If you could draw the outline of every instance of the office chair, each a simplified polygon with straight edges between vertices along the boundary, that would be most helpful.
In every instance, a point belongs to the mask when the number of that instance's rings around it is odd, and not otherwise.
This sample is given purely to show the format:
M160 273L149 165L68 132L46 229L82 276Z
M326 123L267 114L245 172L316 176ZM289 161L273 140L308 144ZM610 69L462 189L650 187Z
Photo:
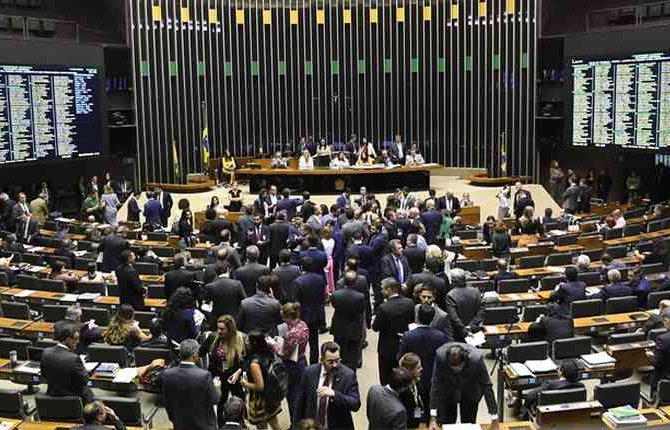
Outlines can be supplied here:
M480 261L472 260L457 260L454 265L454 267L463 269L463 270L471 272L478 271L476 270L481 270L481 263Z
M164 242L168 241L168 234L163 232L147 232L147 240L152 241L160 241Z
M164 285L148 285L147 288L147 296L148 298L157 299L165 299L165 289Z
M608 409L620 406L630 405L632 407L636 409L638 408L640 399L640 382L630 382L626 383L622 382L615 382L617 383L612 383L596 385L594 391L594 399L598 401L602 404L604 409Z
M636 332L632 333L614 333L608 336L607 345L616 345L637 342L644 341L647 339L647 335L643 332Z
M155 263L136 263L134 267L138 273L138 274L145 275L156 275L160 274L158 265Z
M4 301L0 302L0 306L2 309L2 315L6 318L18 319L25 320L31 320L32 318L29 306L25 303L15 302Z
M155 247L153 249L156 255L156 256L160 257L169 258L173 258L175 255L175 249L171 247Z
M636 246L636 250L641 253L650 252L654 251L653 250L653 242L649 241L645 241L647 242L639 242Z
M156 312L135 311L134 315L139 324L140 328L146 329L150 328L152 320L158 316Z
M76 257L75 259L75 263L74 268L76 270L87 271L89 263L95 263L95 260L94 260L83 258Z
M594 249L596 250L591 250L583 251L582 253L583 255L587 255L592 262L601 260L603 254L603 250L601 249Z
M33 345L30 340L16 338L7 337L3 338L0 338L0 357L8 359L11 351L17 351L17 358L20 360L27 360L28 354L28 347Z
M525 256L520 258L519 261L518 268L522 269L535 268L543 267L546 257L542 255L535 256Z
M172 354L171 350L167 349L155 348L141 347L137 347L134 349L135 365L138 366L144 366L151 363L154 359L164 359L167 364L172 360Z
M610 228L612 229L607 229L603 230L604 234L603 235L604 240L609 240L622 238L623 236L623 229L621 228Z
M664 291L652 292L648 295L647 300L647 309L656 309L658 306L661 300L670 299L670 290L668 291Z
M55 421L76 422L83 422L83 407L81 398L77 396L53 396L42 394L38 394L35 399L36 400L37 414L42 422L49 420Z
M40 279L38 283L38 290L42 291L62 293L66 293L66 288L65 284L63 280L53 279Z
M102 295L102 296L106 295L106 289L104 283L88 282L81 282L81 281L77 283L77 294L88 293L97 293Z
M0 286L9 286L9 278L6 272L0 272Z
M110 296L116 296L116 297L120 296L120 290L118 284L107 284L107 295Z
M625 236L633 236L638 235L643 232L642 231L642 225L640 224L635 224L631 225L626 225L623 230L624 237Z
M68 306L62 305L50 305L44 304L42 307L42 315L45 322L55 322L63 320L65 316Z
M606 314L616 314L621 313L634 312L638 310L638 306L637 297L633 296L627 296L625 297L618 297L608 298L605 303L605 308Z
M99 400L112 409L123 423L128 426L144 427L145 423L148 428L152 427L153 418L158 410L157 406L153 406L151 413L145 417L142 414L141 404L140 399L136 398L112 397L100 397Z
M587 395L586 388L584 387L558 390L547 390L540 392L537 405L542 406L567 403L586 401Z
M662 263L655 263L651 264L642 264L640 267L644 275L647 275L659 273L663 273L667 270L666 266Z
M582 355L591 353L591 338L587 336L576 336L571 338L554 340L553 345L553 351L554 359L559 360L575 358L578 358Z
M562 282L566 281L566 279L562 274L557 276L547 276L541 279L540 284L540 288L542 291L553 290L556 286Z
M557 246L573 245L577 243L577 241L578 235L574 234L567 234L565 235L557 236L555 240Z
M515 293L524 293L528 292L530 288L530 284L528 278L521 278L517 279L510 279L500 280L498 283L498 293L502 294Z
M87 354L87 361L106 363L116 363L123 367L127 366L128 352L125 346L115 346L99 343L94 343L89 346Z
M547 358L549 346L546 341L540 341L538 342L528 342L509 345L507 349L507 361L511 363L514 362L524 362L528 360L543 360Z
M109 325L111 320L109 310L105 308L94 308L82 307L81 310L82 311L81 320L82 322L86 322L93 319L97 325L105 327Z
M584 282L588 286L598 285L602 284L602 276L600 272L580 272L578 275L578 280Z
M572 264L572 260L573 254L569 253L558 253L554 254L547 255L546 264L548 266L563 266Z
M484 309L483 324L485 325L489 325L506 324L516 322L518 318L517 310L515 306L500 306L498 307L488 307Z
M648 332L648 339L654 341L659 336L668 332L668 329L664 328L656 328L658 329L653 329Z
M27 263L31 265L39 266L43 266L45 264L44 261L43 257L41 255L28 253L23 253L23 262Z
M589 299L583 300L575 301L571 303L571 314L573 318L577 318L594 316L603 315L605 310L604 302L600 299Z
M26 420L35 410L35 408L30 406L24 399L21 390L9 389L0 389L0 416L4 417L22 419Z
M613 246L606 248L606 252L615 259L622 258L626 257L628 249L628 247L624 245L619 245L621 246Z
M83 240L81 240L77 242L77 249L81 251L92 251L96 250L98 245L95 243L91 241Z
M39 280L37 277L28 275L18 274L16 280L17 278L17 287L21 289L34 290L39 290Z
M534 305L528 305L523 308L523 322L532 322L536 320L542 315L546 313L547 309L547 305L541 304L536 304Z
M490 258L488 259L484 259L480 261L481 263L481 268L482 270L487 272L496 271L497 269L497 265L498 259L494 258Z
M187 251L190 252L192 258L195 259L204 259L206 258L209 251L207 248L188 248Z

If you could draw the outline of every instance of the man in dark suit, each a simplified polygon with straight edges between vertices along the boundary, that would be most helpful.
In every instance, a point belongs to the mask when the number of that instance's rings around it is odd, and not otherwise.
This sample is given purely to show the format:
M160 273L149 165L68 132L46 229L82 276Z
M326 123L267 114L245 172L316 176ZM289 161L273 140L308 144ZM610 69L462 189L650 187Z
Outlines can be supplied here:
M195 286L192 282L196 279L193 271L188 270L184 267L186 262L184 255L179 253L174 256L174 269L164 274L164 287L165 297L168 301L173 293L180 287L185 287L191 289L194 297L199 297L199 292L195 290Z
M553 342L556 340L570 338L574 336L574 322L568 310L555 303L549 303L545 312L535 321L529 326L528 333L528 341L546 341L549 345L550 355L553 348Z
M401 284L405 284L411 273L411 270L407 261L407 259L403 254L403 249L401 241L397 239L389 241L389 247L390 253L381 258L381 275L382 279L388 278L392 278Z
M591 199L593 195L593 187L589 184L587 182L586 178L581 178L579 184L579 192L580 190L579 199L579 211L583 213L589 213L591 208Z
M513 271L509 270L508 264L506 259L499 259L497 262L497 266L498 270L493 276L494 286L494 290L498 291L499 282L502 280L515 279L519 276Z
M278 290L273 292L274 295L282 304L290 302L295 302L295 286L294 281L301 275L301 271L299 267L290 263L291 257L291 252L287 249L282 249L279 253L279 266L275 268L272 272L273 275L277 276L279 283Z
M226 265L218 266L218 277L213 281L205 286L203 300L209 302L213 302L212 307L212 322L216 322L219 316L224 315L230 315L234 318L237 318L242 301L248 297L243 286L239 280L229 278L229 270Z
M444 209L452 218L460 212L461 208L460 202L458 198L454 196L453 191L449 190L446 193L444 200Z
M336 429L355 429L351 413L359 410L361 403L356 373L341 363L339 344L332 342L325 342L321 347L321 358L320 363L309 366L304 371L298 391L293 425L308 417L314 419L324 428Z
M170 420L173 424L175 430L218 430L217 421L212 407L218 403L220 396L219 386L215 385L211 373L198 367L199 357L199 343L192 339L186 339L180 343L179 352L181 360L180 365L165 370L163 378L163 395L166 411Z
M418 236L415 234L410 234L407 238L406 247L403 252L403 254L406 258L410 269L410 274L405 275L407 279L413 274L421 272L423 270L425 261L425 256L426 254L424 249L418 247Z
M155 229L156 228L160 228L162 225L162 208L160 202L156 198L156 194L152 192L146 192L147 199L148 199L144 206L143 213L145 220L145 225L148 225Z
M160 187L155 188L156 198L160 206L160 219L162 227L167 227L168 221L171 215L171 210L173 206L173 202L172 197L169 193L162 190Z
M327 254L323 251L318 249L317 247L320 243L320 239L314 235L310 235L307 240L308 240L309 248L303 251L300 251L299 257L301 262L303 258L307 257L311 258L312 262L311 269L316 273L322 274L324 269L327 264Z
M301 261L303 274L294 280L296 299L300 304L301 319L308 325L309 333L310 364L315 364L318 360L318 339L319 329L325 325L325 305L326 285L325 276L321 273L315 273L313 266L313 262L310 257L306 257Z
M140 310L144 308L144 298L145 290L140 279L137 271L135 270L134 265L136 259L135 255L131 250L127 249L121 253L122 262L115 272L119 288L120 300L120 305L129 304L136 310Z
M39 225L35 217L28 213L22 216L16 225L16 229L15 233L19 241L23 243L30 243L34 237L39 233Z
M445 299L448 292L448 278L443 279L435 274L443 271L444 265L443 261L439 258L431 257L425 261L424 268L421 272L412 274L407 281L407 289L405 293L406 297L414 297L414 290L416 286L420 284L431 288L435 295L435 304L443 310L446 309Z
M285 211L287 219L292 220L296 215L297 207L302 204L302 198L291 198L289 189L286 188L282 190L282 198L277 201L277 205L276 210L278 212Z
M656 337L652 363L654 369L651 380L652 393L657 389L658 381L665 379L670 379L670 331ZM666 308L661 312L660 316L664 326L666 329L670 329L670 309Z
M344 288L339 289L334 292L331 298L331 303L334 310L330 330L336 343L340 345L341 349L342 363L354 371L362 366L362 339L365 328L365 295L355 289L358 278L357 272L347 271L344 275Z
M347 257L343 270L343 272L351 271L355 272L357 276L354 288L357 291L361 293L365 296L365 319L367 328L371 328L372 314L372 307L370 299L370 282L369 280L370 276L368 271L360 267L359 262L359 258L353 255ZM337 281L336 289L341 289L345 287L343 277ZM364 341L367 333L364 329L363 336Z
M129 244L125 237L126 227L118 227L115 234L111 234L104 237L100 243L98 248L98 252L102 252L101 272L113 272L121 263L121 256L123 252L129 249Z
M588 298L599 298L603 300L606 300L610 298L632 296L634 295L632 288L626 284L622 282L621 273L616 269L612 269L608 271L607 276L609 283L596 294Z
M106 406L100 401L94 401L84 406L83 412L84 425L72 427L72 430L108 430L110 427L106 423L113 425L115 430L125 430L126 428L124 424L112 409Z
M518 219L522 214L524 210L527 206L535 207L535 204L532 198L531 192L523 188L521 182L516 182L515 186L516 190L513 197L513 206L515 217Z
M218 251L221 249L226 249L227 253L227 261L233 271L242 266L240 256L236 248L231 245L231 233L229 229L224 229L219 233L221 242L216 246L210 249L205 260L206 264L212 263L216 261Z
M243 300L240 306L237 318L237 326L240 331L247 334L254 329L260 330L270 336L276 336L278 333L277 326L282 323L281 310L281 304L271 294L272 290L277 288L278 281L275 276L270 275L268 276L262 276L258 279L256 294Z
M346 188L344 192L339 196L337 197L336 202L336 206L341 209L346 207L346 206L350 204L350 200L351 190L350 188Z
M94 397L88 383L88 374L79 356L76 352L80 335L78 324L70 321L58 321L54 327L54 339L59 343L55 346L46 348L42 354L40 366L42 375L46 380L48 385L47 394L53 396L79 396L85 404L92 401Z
M256 290L258 280L261 276L268 275L272 272L270 270L267 266L258 263L259 254L260 254L258 247L254 245L247 246L246 253L247 263L233 272L233 278L239 280L244 286L247 296L253 296Z
M434 200L430 199L426 201L426 210L421 215L421 220L426 230L425 237L428 244L433 244L436 242L441 224L442 224L442 214L436 209Z
M392 369L398 364L396 359L402 334L408 329L408 325L414 321L414 301L400 295L401 284L392 278L387 278L382 281L382 291L386 301L379 306L376 311L376 316L372 326L373 330L379 332L378 347L378 358L380 378L380 384L385 385L388 383Z
M408 413L412 413L415 411L407 411L405 406L399 397L411 388L413 377L411 372L404 368L393 368L391 375L390 380L388 385L372 385L368 391L366 405L368 422L370 430L402 430L408 428Z
M286 217L284 213L279 213L276 217L276 221L269 226L269 247L270 269L274 268L277 264L279 252L283 249L286 248L289 237L290 227L286 221Z
M483 309L481 296L480 292L477 288L466 285L465 272L459 268L451 270L451 279L453 287L447 295L446 300L447 312L453 325L455 340L462 340L467 336L467 332L478 327L481 319L481 313Z
M204 284L208 284L214 281L224 270L222 267L225 266L225 272L229 273L231 271L231 267L228 263L228 252L226 248L219 248L216 255L216 261L210 264L206 264L202 279Z
M558 303L562 307L569 312L573 301L586 299L586 284L582 281L578 281L578 271L576 267L570 266L565 269L566 282L559 283L550 295L550 300Z
M138 201L141 196L141 191L134 191L128 201L127 214L127 221L132 222L140 222L140 215L142 211L139 205Z
M388 150L393 163L398 164L404 167L405 163L406 149L400 135L396 135L394 141L390 146Z
M430 428L436 428L444 424L455 424L460 406L460 423L476 423L478 406L481 398L485 397L492 423L497 424L497 405L490 377L481 352L474 347L466 344L452 342L444 345L437 350L435 357L435 364L431 383L430 404L430 413L431 417Z
M245 232L244 242L246 246L253 245L258 246L260 253L258 262L262 264L267 264L268 256L269 234L269 230L268 226L264 225L262 216L256 214L253 218L253 225L247 230Z
M540 394L544 391L562 390L569 389L582 388L585 386L579 381L580 375L580 366L577 360L573 359L564 360L560 365L559 374L560 379L542 382L541 386L524 392L523 396L525 397L524 408L525 410L523 414L525 415L529 412L536 412L537 405Z

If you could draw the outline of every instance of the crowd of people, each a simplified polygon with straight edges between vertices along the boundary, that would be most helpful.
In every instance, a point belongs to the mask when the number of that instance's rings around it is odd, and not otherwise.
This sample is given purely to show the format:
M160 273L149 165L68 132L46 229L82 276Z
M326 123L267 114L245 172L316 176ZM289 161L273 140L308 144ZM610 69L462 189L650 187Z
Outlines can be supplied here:
M176 429L238 428L246 423L280 429L278 418L286 398L291 424L297 428L353 428L353 415L362 406L356 372L365 364L378 367L380 381L367 392L366 413L371 429L414 428L425 422L431 429L443 424L476 422L479 402L484 397L491 420L497 422L497 404L482 351L464 342L467 336L481 329L485 301L480 290L467 282L482 275L456 267L463 258L458 236L469 228L458 215L463 207L473 204L468 194L459 199L451 190L440 196L432 189L424 200L405 188L388 196L384 205L363 188L357 196L346 190L329 206L313 203L308 192L299 197L270 185L251 204L243 205L238 187L233 182L226 207L214 197L205 212L205 221L196 228L188 199L179 200L177 218L172 222L173 199L160 188L147 193L148 200L141 209L137 192L130 197L127 221L138 222L143 213L145 231L167 231L169 224L180 239L180 249L168 266L147 247L130 247L128 226L110 222L100 231L88 217L105 216L105 211L85 214L91 241L98 242L98 264L90 265L85 282L108 282L110 277L118 284L121 304L107 328L81 322L81 310L74 305L54 328L58 345L43 352L42 371L52 395L78 395L86 402L86 420L114 419L114 412L95 401L80 356L93 341L125 346L130 352L141 345L173 350L175 362L154 362L139 372L159 372L166 410ZM557 223L570 221L569 209L556 218L548 210L542 219L535 215L532 193L519 183L499 191L497 217L489 216L482 227L482 237L498 260L492 283L518 276L510 267L511 234L519 235L519 247L536 242ZM569 303L589 297L577 274L590 268L585 254L565 272L566 280L555 288L548 311L530 326L528 340L549 340L574 336ZM23 194L15 202L0 196L5 208L0 219L0 227L8 233L4 251L19 252L38 234L40 221ZM147 333L139 328L134 312L145 309L146 286L141 282L136 263L155 263L164 274L166 306ZM642 307L649 290L639 275L624 285L618 263L605 253L603 275L606 285L597 298L638 295ZM377 363L362 363L369 329L378 332ZM52 267L52 278L62 280L74 292L81 281L62 265ZM666 248L659 246L640 260L668 262ZM61 233L63 255L77 251L64 226ZM193 258L193 247L200 242L210 244L203 258ZM670 310L663 310L655 324L670 327ZM659 358L658 377L669 377L670 366ZM621 212L611 214L616 227L626 223ZM568 364L561 370L569 383L573 371ZM242 212L237 222L228 220L227 212ZM332 340L320 343L319 334L331 333ZM6 258L0 269L13 275ZM669 341L657 354L670 353ZM326 320L326 307L332 307L332 320ZM526 400L532 410L533 396Z

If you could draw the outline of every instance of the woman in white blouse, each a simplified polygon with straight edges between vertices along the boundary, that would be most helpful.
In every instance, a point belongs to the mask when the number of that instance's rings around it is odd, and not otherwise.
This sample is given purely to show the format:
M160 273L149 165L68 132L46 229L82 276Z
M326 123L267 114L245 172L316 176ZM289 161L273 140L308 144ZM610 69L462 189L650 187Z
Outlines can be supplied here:
M314 167L314 162L312 157L309 151L308 150L304 150L302 155L299 160L299 169L313 169Z
M324 251L327 256L327 264L324 269L327 285L327 293L329 296L332 295L335 289L334 272L333 252L335 244L335 242L332 236L332 230L328 225L321 230L321 240L323 247Z
M350 167L350 163L348 159L344 153L340 152L341 153L338 153L337 157L332 159L330 163L330 168L337 169L347 168Z

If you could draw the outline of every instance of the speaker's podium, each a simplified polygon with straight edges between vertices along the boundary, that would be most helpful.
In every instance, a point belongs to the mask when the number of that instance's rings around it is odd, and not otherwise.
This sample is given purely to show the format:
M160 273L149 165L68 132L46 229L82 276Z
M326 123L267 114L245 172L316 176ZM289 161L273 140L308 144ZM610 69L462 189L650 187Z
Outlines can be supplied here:
M186 178L187 180L186 184L176 183L167 183L151 182L146 184L147 187L151 189L158 187L168 192L175 193L195 193L208 191L217 185L214 180L210 178L208 174L204 173L189 173Z

